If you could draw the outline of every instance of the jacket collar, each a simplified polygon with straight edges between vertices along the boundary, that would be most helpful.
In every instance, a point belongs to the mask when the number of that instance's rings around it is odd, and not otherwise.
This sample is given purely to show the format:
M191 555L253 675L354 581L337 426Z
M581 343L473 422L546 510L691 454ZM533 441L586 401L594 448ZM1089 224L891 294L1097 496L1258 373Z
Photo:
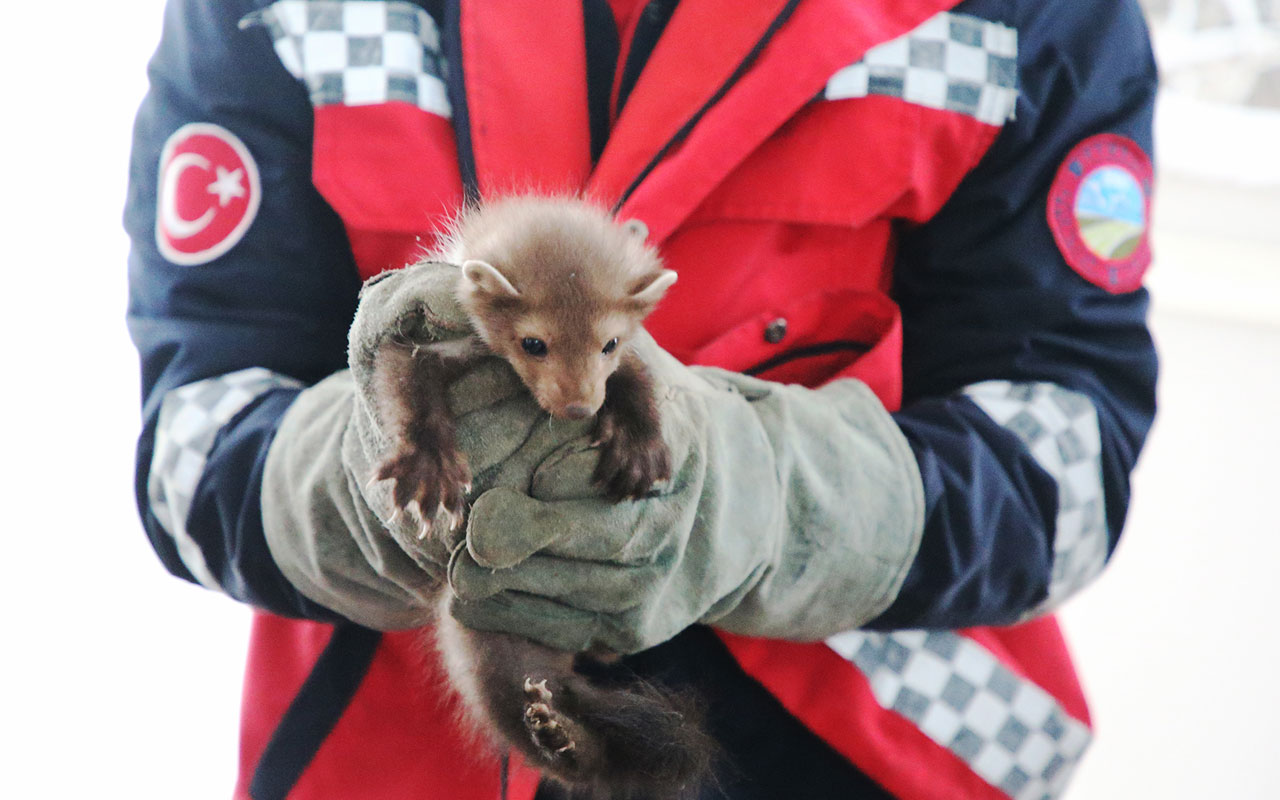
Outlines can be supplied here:
M581 0L543 0L538 3L501 4L501 25L488 18L498 6L478 0L463 0L461 35L471 134L481 194L524 189L582 191L618 209L619 216L644 220L653 243L665 241L729 173L824 88L831 74L860 59L869 48L904 34L933 15L957 5L957 0L756 0L682 0L630 96L596 167L591 168Z

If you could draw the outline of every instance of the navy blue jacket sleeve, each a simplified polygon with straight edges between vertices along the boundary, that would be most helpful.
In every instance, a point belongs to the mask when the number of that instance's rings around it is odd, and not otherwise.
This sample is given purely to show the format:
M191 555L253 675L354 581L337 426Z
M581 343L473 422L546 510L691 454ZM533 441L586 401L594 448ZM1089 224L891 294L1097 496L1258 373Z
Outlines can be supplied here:
M312 110L304 89L283 69L264 28L239 29L237 22L253 9L253 3L170 0L161 40L149 68L150 88L136 119L125 221L130 238L128 327L142 359L143 427L137 449L137 497L145 529L162 562L174 574L225 591L233 597L280 614L330 620L337 616L302 597L281 575L266 548L260 514L260 484L266 453L281 417L299 388L345 367L345 335L355 309L359 280L340 220L318 195L310 180ZM260 177L260 204L242 238L224 253L204 263L175 264L161 252L156 235L159 170L164 144L188 123L208 123L235 136L244 145ZM182 492L160 490L152 467L165 469L191 484Z
M1015 113L985 157L934 219L903 234L895 274L895 291L904 319L904 406L896 417L918 457L926 494L926 524L921 549L898 598L870 628L950 628L1012 622L1068 593L1111 555L1120 534L1129 498L1129 476L1155 413L1156 356L1145 322L1149 298L1144 290L1113 293L1083 278L1065 259L1047 223L1047 207L1058 168L1077 144L1101 133L1124 136L1150 155L1156 75L1145 25L1135 1L1069 3L965 3L958 9L1008 7L1018 34L1019 97ZM1095 414L1101 489L1094 495L1051 467L1071 462L1083 445L1070 426ZM1011 414L997 419L974 398L994 393ZM1056 430L1045 414L1062 422Z

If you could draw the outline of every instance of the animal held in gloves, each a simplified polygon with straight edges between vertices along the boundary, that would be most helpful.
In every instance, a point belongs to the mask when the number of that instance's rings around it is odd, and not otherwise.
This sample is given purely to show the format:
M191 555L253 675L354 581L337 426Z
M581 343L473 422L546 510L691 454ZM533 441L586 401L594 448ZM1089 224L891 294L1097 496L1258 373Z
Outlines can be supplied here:
M643 362L628 345L677 275L663 266L637 226L615 222L605 211L575 199L522 196L475 206L461 213L430 260L460 265L455 292L473 331L469 337L423 342L409 329L385 339L374 359L373 398L391 446L374 478L391 481L394 507L416 520L420 537L437 536L451 548L462 546L454 532L462 522L471 475L457 444L446 388L478 355L493 354L507 361L543 410L561 421L593 418L592 443L600 452L593 478L606 496L617 503L645 496L654 483L671 478L670 456L663 440L653 384ZM461 626L449 615L449 590L443 587L436 617L436 641L452 683L475 726L498 745L515 745L532 765L590 797L677 796L708 768L710 745L699 727L694 703L658 687L608 678L607 655L565 653L512 634L476 631Z

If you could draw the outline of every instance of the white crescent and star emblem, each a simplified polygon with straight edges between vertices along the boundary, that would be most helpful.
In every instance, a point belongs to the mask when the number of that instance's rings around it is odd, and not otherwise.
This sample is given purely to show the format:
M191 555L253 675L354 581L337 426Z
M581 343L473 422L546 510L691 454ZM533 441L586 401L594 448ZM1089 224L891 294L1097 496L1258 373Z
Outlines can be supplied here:
M243 143L226 129L210 123L190 123L172 134L166 142L160 158L156 235L156 241L162 255L172 263L183 265L204 264L224 254L238 243L252 222L260 203L261 191L256 163Z

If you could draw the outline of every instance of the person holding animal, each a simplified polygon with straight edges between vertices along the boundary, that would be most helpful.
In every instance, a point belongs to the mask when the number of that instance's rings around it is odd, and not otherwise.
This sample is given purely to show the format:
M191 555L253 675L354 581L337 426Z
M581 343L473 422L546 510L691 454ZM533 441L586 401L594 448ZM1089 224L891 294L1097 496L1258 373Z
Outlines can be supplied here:
M168 570L255 606L237 798L1058 797L1090 740L1087 708L1051 610L1097 576L1120 539L1133 467L1154 413L1155 353L1145 325L1154 68L1137 4L799 0L747 5L705 0L512 4L336 0L170 4L136 131L126 225L132 237L129 327L142 356L145 424L139 441L138 499L147 533ZM608 246L563 220L582 211ZM626 276L596 302L599 275ZM521 202L553 206L545 225Z

